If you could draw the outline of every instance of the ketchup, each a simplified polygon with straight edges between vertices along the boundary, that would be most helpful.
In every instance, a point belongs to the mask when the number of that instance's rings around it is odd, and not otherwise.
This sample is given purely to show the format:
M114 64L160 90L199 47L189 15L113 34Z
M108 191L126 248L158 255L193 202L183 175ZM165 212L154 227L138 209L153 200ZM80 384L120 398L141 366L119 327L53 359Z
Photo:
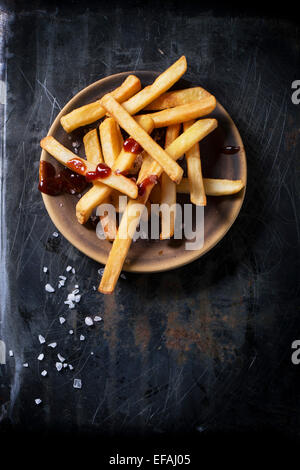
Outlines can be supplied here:
M97 166L95 171L90 171L86 172L85 176L87 181L91 181L96 179L101 178L103 179L108 177L111 173L111 170L109 166L108 166L104 163L99 163Z
M130 137L127 139L126 139L123 145L123 147L126 152L130 152L136 154L142 153L143 149L138 142L134 139Z
M155 175L150 175L141 182L138 186L138 194L139 196L143 196L145 192L147 186L150 185L156 184L158 181L158 177Z
M68 160L67 164L66 164L68 168L83 175L85 174L86 170L86 165L82 160L75 158Z
M236 153L239 152L240 148L239 146L226 146L221 149L221 153L231 155Z
M42 192L49 195L58 195L64 192L72 194L81 193L85 188L87 184L86 180L83 176L73 172L70 169L66 168L63 169L57 174L54 166L50 163L46 161L40 161L39 178L39 182L38 189Z

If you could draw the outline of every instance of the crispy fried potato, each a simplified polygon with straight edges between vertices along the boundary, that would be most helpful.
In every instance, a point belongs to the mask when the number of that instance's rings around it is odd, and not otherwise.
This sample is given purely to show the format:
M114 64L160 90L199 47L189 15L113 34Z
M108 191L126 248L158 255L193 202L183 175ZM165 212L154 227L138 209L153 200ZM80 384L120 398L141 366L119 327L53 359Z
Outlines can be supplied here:
M201 100L167 109L149 115L153 119L155 127L158 128L168 126L179 123L181 123L197 118L202 117L212 112L216 105L216 101L215 97L211 95L207 98L204 98Z
M103 156L105 162L111 169L115 161L121 151L123 144L123 139L120 130L119 126L113 118L107 118L99 125L99 130Z
M146 87L134 96L128 100L123 103L124 109L131 115L135 114L149 104L163 93L173 86L185 72L187 68L187 64L185 56L183 56L179 59L161 74L160 74L152 84L152 85Z
M64 116L60 119L61 124L65 131L69 133L79 127L87 125L92 123L100 119L105 116L106 112L104 108L100 105L100 100L96 101L78 108L77 108ZM133 96L135 94L141 89L141 85L140 81L137 77L133 75L129 75L122 84L122 85L111 92L114 97L118 102L122 102Z
M143 109L146 110L157 111L161 110L187 104L196 101L204 99L202 98L207 98L212 95L203 88L199 87L185 89L167 92L163 94Z
M235 194L239 192L245 186L242 180L215 179L209 178L203 178L205 192L207 196L223 196ZM190 194L190 184L188 178L183 178L179 185L176 186L177 192L179 193Z
M96 164L103 162L103 158L100 144L98 134L96 129L93 129L87 133L83 138L83 140L85 151L86 157L89 162Z
M202 172L200 156L200 147L198 142L194 146L189 149L186 153L186 157L188 177L190 185L190 201L196 205L203 206L207 205L206 204L206 198L202 175ZM184 130L186 130L193 125L194 120L184 123Z

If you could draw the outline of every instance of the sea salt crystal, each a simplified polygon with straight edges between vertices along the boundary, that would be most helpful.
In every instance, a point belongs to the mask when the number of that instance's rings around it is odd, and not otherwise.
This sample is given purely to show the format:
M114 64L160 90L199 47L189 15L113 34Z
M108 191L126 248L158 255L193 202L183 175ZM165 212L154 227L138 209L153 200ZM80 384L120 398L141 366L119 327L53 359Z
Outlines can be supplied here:
M44 369L41 373L41 375L45 377L46 375L47 377L47 371L45 370Z
M98 322L102 320L102 317L98 316L95 316L94 319L95 322Z
M68 366L70 370L73 370L74 368L70 363Z
M80 341L84 341L85 340L85 336L84 335L80 335Z
M93 321L91 317L86 317L85 320L85 324L88 326L92 326L94 322Z
M67 279L66 276L60 275L59 278L60 279L65 281Z
M58 288L60 288L64 286L65 285L65 281L63 280L59 280L58 284Z
M61 371L61 370L63 366L61 362L56 362L55 366L56 366L57 371Z
M69 309L73 309L75 307L75 303L70 300L66 300L65 302L64 300L64 304L68 305L69 307Z
M122 273L120 276L121 278L126 280L126 278L125 274Z
M50 293L56 292L55 291L55 290L48 282L45 286L45 290Z
M60 361L60 362L64 362L65 360L65 358L58 353L57 356Z
M53 232L52 236L56 238L60 235L56 232Z
M79 379L74 379L73 386L74 388L81 389L82 387L82 381Z
M38 405L42 403L42 400L40 398L36 398L35 401L36 405Z
M74 331L71 329L70 331L69 329L69 334L72 335L73 335Z
M63 365L64 368L68 367L68 365L69 364L65 363Z
M14 354L12 350L9 350L9 356L12 357L14 356Z
M76 303L79 303L81 299L81 295L79 294L74 296L76 297L74 299Z
M100 268L98 271L98 274L102 276L103 276L104 270L104 268Z
M42 353L40 354L39 355L37 358L40 362L41 361L44 359L44 354Z
M72 273L75 274L75 268L72 268Z
M96 291L96 286L93 286L93 290Z
M66 319L64 317L60 316L59 319L60 324L61 324L65 323Z
M68 272L72 270L72 267L71 266L67 266L66 271Z
M54 348L52 349L56 348L57 344L56 342L51 342L53 343L49 343L48 346L49 347Z
M46 273L47 273L48 269L45 265L43 268L43 272Z
M45 342L45 338L41 335L38 336L38 337L40 344L46 343Z
M77 284L76 283L75 288L79 288L79 285Z
M23 367L28 368L29 366L29 364L27 363L23 363Z

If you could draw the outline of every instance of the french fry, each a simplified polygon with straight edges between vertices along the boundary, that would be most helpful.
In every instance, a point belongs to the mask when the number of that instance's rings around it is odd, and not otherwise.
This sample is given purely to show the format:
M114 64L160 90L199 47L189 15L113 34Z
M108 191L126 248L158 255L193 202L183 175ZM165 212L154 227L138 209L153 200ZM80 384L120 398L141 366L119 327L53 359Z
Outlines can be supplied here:
M93 129L86 134L83 139L85 150L86 156L88 161L96 165L99 163L103 162L99 139L98 137L97 130ZM110 241L114 240L117 230L116 223L114 218L110 217L109 211L106 215L100 215L100 221L106 238ZM118 133L115 140L118 140L118 144L120 144L119 139L119 135ZM111 151L113 157L114 147ZM115 126L117 126L114 120Z
M124 109L131 115L135 114L146 106L174 85L185 72L187 68L187 64L185 56L183 56L179 59L161 74L160 74L152 84L153 85L148 86L143 89L126 101L123 104Z
M200 206L206 206L206 198L202 175L202 172L200 156L200 148L199 143L197 143L186 152L186 158L187 166L188 178L190 185L190 199L193 204ZM186 130L195 122L192 120L184 123L184 130Z
M182 168L158 145L130 115L109 93L102 98L101 102L104 108L110 113L123 129L135 139L151 157L157 161L172 180L179 184L183 174Z
M103 158L100 144L97 131L96 129L93 129L87 133L83 138L83 140L85 151L86 157L89 162L96 164L103 162Z
M60 120L61 124L64 129L68 133L79 127L90 124L96 121L105 116L106 112L104 108L100 105L100 99L87 105L77 108L64 116ZM118 102L122 102L127 100L135 94L141 89L141 85L140 81L137 77L133 75L129 75L121 85L121 86L117 88L111 92L114 97Z
M174 232L175 219L176 215L175 209L176 201L176 184L172 181L164 171L161 176L161 199L160 203L167 205L169 209L168 216L164 210L161 213L161 229L160 240L167 239L173 236ZM175 124L168 127L166 131L165 142L165 149L178 137L180 130L180 124Z
M185 122L197 118L202 117L212 112L216 105L216 98L212 95L208 97L201 100L167 109L154 113L150 114L150 115L154 122L156 128L164 127L179 123Z
M212 95L208 91L201 87L195 87L186 89L167 92L163 94L143 109L146 110L157 111L161 110L187 104L196 101L204 99L202 98L207 98Z
M103 184L97 184L84 194L78 202L76 206L76 216L80 224L84 224L88 220L93 209L103 202L103 200L111 194L111 189ZM134 162L137 155L134 153L126 151L122 149L112 168L115 172L125 172L130 169ZM147 116L137 116L136 119L146 132L151 133L154 127L153 120Z
M123 144L123 139L120 130L119 126L113 118L107 118L100 124L99 129L100 137L103 156L105 162L111 169L113 165L122 148Z
M221 196L232 195L238 193L245 185L242 180L215 179L209 178L203 178L204 189L207 196ZM188 178L183 178L179 185L176 186L177 192L185 194L190 194L190 184Z
M97 165L91 163L79 157L61 144L56 139L51 136L47 136L40 141L40 146L55 158L62 164L70 168L80 174L84 175L88 172L96 170ZM131 180L123 176L112 171L111 174L104 179L98 179L94 180L94 185L102 183L127 195L135 199L137 196L138 192L136 184ZM70 163L72 160L78 163L80 167L75 170L74 166Z
M145 204L154 185L150 184L146 187L144 195L138 197L136 201L130 200L123 215L116 238L110 251L102 279L98 290L105 294L112 293L116 284L129 249L137 226L141 217L137 213L135 203L140 203ZM214 119L204 119L198 121L169 145L166 150L174 160L178 159L196 143L205 137L217 127L217 121ZM155 161L149 170L148 176L153 175L159 177L163 170ZM145 180L146 174L142 173Z

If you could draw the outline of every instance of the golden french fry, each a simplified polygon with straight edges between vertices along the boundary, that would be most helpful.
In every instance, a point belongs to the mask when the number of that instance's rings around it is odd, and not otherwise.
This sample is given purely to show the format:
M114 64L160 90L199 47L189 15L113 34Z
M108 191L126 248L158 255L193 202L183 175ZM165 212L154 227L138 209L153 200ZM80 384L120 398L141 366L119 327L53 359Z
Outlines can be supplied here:
M235 194L239 192L245 185L241 180L215 179L209 178L203 178L204 189L207 196L222 196ZM179 185L176 186L177 192L179 193L190 194L190 184L188 178L183 178Z
M103 155L105 162L111 169L122 148L123 144L123 139L120 130L119 126L113 118L107 118L100 124L99 129L100 137Z
M167 92L163 94L143 109L149 111L147 110L156 111L161 110L190 103L194 101L202 100L203 98L207 98L212 95L208 91L203 88L199 87L185 89Z
M175 219L176 215L175 209L176 201L176 184L172 181L164 171L161 176L161 198L160 203L165 205L168 207L169 211L162 210L161 215L161 229L160 240L167 239L173 236L174 232ZM165 142L165 149L178 137L180 130L180 124L175 124L168 127L166 131ZM152 191L152 193L155 189L155 186Z
M96 121L105 116L106 111L101 105L99 100L95 101L95 102L85 105L74 110L64 116L60 120L61 124L64 129L68 133L79 127L90 124ZM140 81L137 77L133 75L129 75L121 85L121 86L117 88L111 92L115 99L120 102L127 100L135 94L141 89L141 85Z
M93 209L103 202L103 200L111 194L111 189L104 185L97 184L97 186L93 186L90 190L85 193L76 205L76 216L80 224L84 224L88 220ZM131 168L136 158L136 154L131 152L127 152L123 149L122 149L112 168L116 172L125 172ZM137 116L136 119L146 132L151 133L154 127L153 120L147 116Z
M206 198L204 186L203 181L201 164L200 155L200 147L198 142L194 146L189 149L186 153L186 157L188 177L190 185L190 201L196 205L203 206L207 205L206 204ZM184 130L186 130L193 125L194 121L184 122Z
M85 151L86 157L89 162L96 164L103 162L103 158L100 144L97 131L96 129L93 129L87 133L83 138L83 140Z
M175 160L181 157L188 150L195 144L203 139L217 127L217 120L212 118L206 119L201 119L197 121L188 129L184 132L173 142L167 147L166 152ZM148 175L161 175L162 169L156 161L152 160L152 164L151 165L148 160L146 162ZM143 168L144 164L143 163L137 183L139 184L147 175Z
M138 197L136 201L130 200L123 215L116 238L110 251L102 279L98 290L105 294L112 293L116 284L126 257L130 247L131 242L140 219L140 217L137 213L135 204L140 203L145 204L155 183L146 186L144 194ZM205 137L217 127L217 121L214 119L205 119L198 121L186 131L184 132L168 146L166 150L172 157L175 160L179 158L197 142ZM143 180L152 175L159 177L163 170L155 161L149 169L148 175L143 173Z
M126 110L131 115L135 114L157 98L163 93L173 86L185 72L187 68L187 64L185 56L183 56L179 59L161 74L160 74L152 84L152 85L146 87L133 96L127 101L123 102L123 106Z
M91 163L81 158L59 143L56 139L51 136L47 136L40 141L40 146L62 164L66 166L79 174L86 175L87 172L95 172L97 165ZM100 183L106 185L123 193L135 199L138 193L136 184L131 180L123 176L112 171L106 178L96 179L93 182L95 186Z
M183 105L170 108L149 115L153 120L156 128L164 127L179 123L185 122L197 118L202 117L212 112L216 105L216 99L212 94L210 97L197 101Z
M112 241L115 239L117 233L117 229L114 217L111 217L111 213L107 212L104 216L100 216L100 220L103 230L105 236L107 240Z
M135 139L149 155L159 163L171 179L177 183L179 183L183 174L183 170L149 135L111 95L107 94L102 98L101 102L104 108L110 113L123 129Z

